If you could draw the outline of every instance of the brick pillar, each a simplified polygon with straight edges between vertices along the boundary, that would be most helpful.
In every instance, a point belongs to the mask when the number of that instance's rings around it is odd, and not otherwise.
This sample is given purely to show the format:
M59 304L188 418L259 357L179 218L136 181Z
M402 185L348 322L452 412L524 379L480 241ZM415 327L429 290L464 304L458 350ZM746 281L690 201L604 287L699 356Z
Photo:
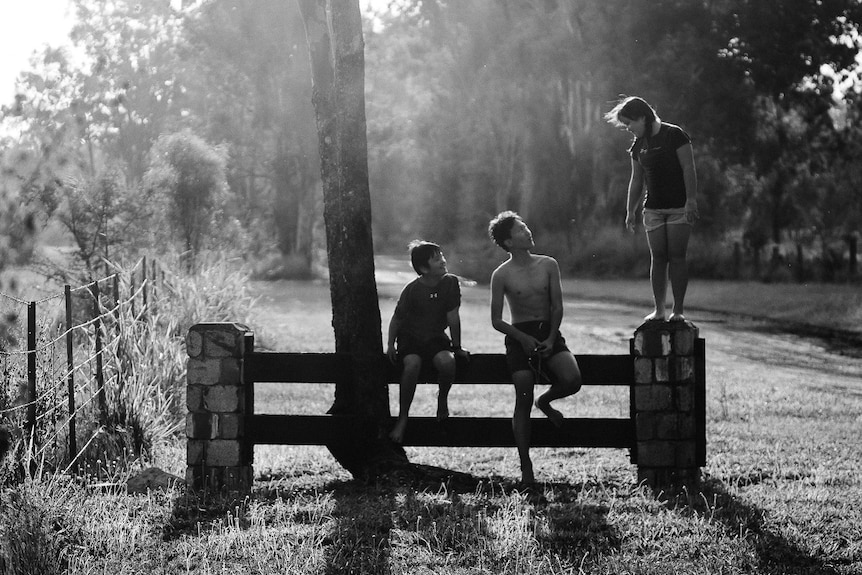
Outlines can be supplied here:
M190 488L247 493L251 488L253 477L251 444L245 441L245 423L246 407L250 408L251 398L244 387L242 378L243 358L253 345L253 334L246 326L232 323L205 323L192 326L187 335L186 344L189 357L187 365L187 402L188 412L186 422L187 448L187 464L186 481Z
M631 350L634 355L635 381L632 402L633 417L635 421L636 446L631 457L638 467L638 479L655 489L676 488L696 485L700 478L700 466L705 464L705 404L703 380L703 341L698 339L698 328L689 322L665 322L649 321L636 328Z

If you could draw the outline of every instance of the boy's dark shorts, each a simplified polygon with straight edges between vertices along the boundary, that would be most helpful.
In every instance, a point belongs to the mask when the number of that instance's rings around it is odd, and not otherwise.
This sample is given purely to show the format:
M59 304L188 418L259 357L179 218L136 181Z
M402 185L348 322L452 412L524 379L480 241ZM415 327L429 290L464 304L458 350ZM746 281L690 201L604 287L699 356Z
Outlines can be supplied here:
M401 362L405 356L413 354L419 355L424 369L433 365L433 359L440 351L451 351L451 342L448 337L442 336L422 341L409 336L399 336L397 343L397 357Z
M529 356L524 350L521 344L515 339L507 335L505 341L507 366L512 374L518 371L532 370ZM550 321L530 321L513 324L515 328L542 341L550 337ZM564 339L558 329L553 347L550 353L545 355L544 358L549 358L561 352L570 352Z

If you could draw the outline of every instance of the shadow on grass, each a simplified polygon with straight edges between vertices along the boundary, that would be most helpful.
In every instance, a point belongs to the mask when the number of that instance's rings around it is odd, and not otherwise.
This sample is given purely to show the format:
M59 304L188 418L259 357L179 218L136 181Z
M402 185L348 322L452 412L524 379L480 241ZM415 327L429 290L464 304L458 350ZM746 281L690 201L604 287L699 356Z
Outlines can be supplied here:
M254 504L277 498L290 499L301 493L313 493L329 503L307 512L304 521L318 524L324 529L319 542L323 567L318 571L329 575L426 571L443 568L478 569L482 572L499 572L511 568L523 573L543 573L547 566L579 565L585 557L601 556L620 550L620 537L607 520L608 506L585 503L579 493L595 486L548 482L528 488L507 479L479 477L431 466L415 465L369 484L358 481L336 481L297 491L290 486L292 477L271 476L268 481L274 487L258 486L249 501L199 494L185 494L175 499L172 516L162 529L162 540L171 541L186 536L194 537L218 527L229 515L242 530L249 527L248 509Z
M729 492L725 484L717 479L705 479L702 484L698 496L689 498L688 504L682 506L700 514L712 515L713 519L723 524L730 535L751 534L747 537L751 542L758 559L758 572L767 575L839 575L839 571L823 559L811 555L786 538L779 532L770 526L764 510L743 500Z
M424 571L453 567L496 572L521 561L529 573L544 572L542 565L564 563L576 565L586 556L601 555L620 549L620 538L607 522L608 506L584 504L577 496L582 487L566 484L546 484L526 490L514 482L497 481L434 467L415 465L411 474L396 474L371 484L352 481L332 485L327 489L334 497L335 506L331 513L334 524L325 540L326 574L385 574L394 569L402 572Z
M393 526L392 513L395 506L393 494L387 490L376 489L355 481L333 485L330 492L334 495L335 505L331 515L334 523L329 533L323 540L326 564L323 572L328 575L354 574L361 575L373 573L384 575L389 573L390 535Z
M182 495L175 498L170 518L162 528L162 540L167 542L175 540L187 535L198 535L215 524L219 524L229 517L239 525L244 528L248 526L247 510L247 498L240 498L203 492L184 491Z

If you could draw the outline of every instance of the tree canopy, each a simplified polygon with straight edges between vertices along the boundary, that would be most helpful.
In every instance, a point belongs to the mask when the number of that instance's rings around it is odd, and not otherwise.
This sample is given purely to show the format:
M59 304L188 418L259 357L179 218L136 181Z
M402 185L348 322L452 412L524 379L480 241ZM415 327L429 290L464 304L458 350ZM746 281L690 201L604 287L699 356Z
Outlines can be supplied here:
M399 252L410 238L425 237L447 244L465 262L487 259L492 248L483 238L488 218L502 208L521 211L563 259L589 247L602 230L620 230L628 168L629 137L601 121L619 94L640 95L656 106L662 119L681 125L692 135L701 185L702 236L717 239L747 237L756 245L788 238L832 240L859 232L858 171L848 153L860 143L858 83L848 82L857 73L862 6L855 0L602 1L418 0L397 3L390 11L365 21L366 101L371 198L376 248ZM293 256L307 268L322 242L323 207L307 45L299 11L295 2L206 0L177 9L176 3L117 0L73 0L79 18L71 39L85 57L82 67L71 54L50 48L38 53L20 78L18 98L3 107L5 164L17 154L32 158L4 177L5 186L23 195L36 214L34 222L47 222L74 190L95 190L108 174L129 196L144 194L158 138L188 131L214 150L224 150L224 215L237 226L231 243L248 254Z

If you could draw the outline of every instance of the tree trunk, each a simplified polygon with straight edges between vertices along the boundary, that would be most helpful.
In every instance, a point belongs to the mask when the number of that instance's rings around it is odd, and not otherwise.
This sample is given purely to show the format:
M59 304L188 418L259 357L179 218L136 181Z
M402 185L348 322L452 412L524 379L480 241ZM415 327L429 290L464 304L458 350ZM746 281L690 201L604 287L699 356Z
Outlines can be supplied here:
M350 354L353 364L353 379L336 384L335 402L328 412L334 415L368 415L374 422L327 446L338 462L359 479L376 476L382 465L408 461L402 450L388 441L386 425L389 417L388 389L384 371L380 313L374 273L370 194L368 180L364 80L364 45L358 0L297 0L304 21L311 60L312 96L316 117L324 197L324 213L336 352Z

